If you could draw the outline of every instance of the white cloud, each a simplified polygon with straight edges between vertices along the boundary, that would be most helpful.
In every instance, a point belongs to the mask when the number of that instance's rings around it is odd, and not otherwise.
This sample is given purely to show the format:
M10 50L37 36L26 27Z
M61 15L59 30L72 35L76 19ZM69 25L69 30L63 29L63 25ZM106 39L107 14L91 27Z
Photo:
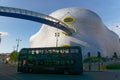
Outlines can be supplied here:
M8 32L0 32L1 36L4 36L8 35Z

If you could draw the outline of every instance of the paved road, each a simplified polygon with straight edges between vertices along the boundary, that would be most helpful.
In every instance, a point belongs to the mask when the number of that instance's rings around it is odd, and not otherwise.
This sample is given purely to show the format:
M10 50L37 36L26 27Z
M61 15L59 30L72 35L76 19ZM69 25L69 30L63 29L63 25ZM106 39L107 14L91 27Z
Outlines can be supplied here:
M6 64L0 64L0 80L120 80L120 72L118 71L108 71L94 72L84 72L83 75L67 75L53 74L29 74L17 73L16 68L17 67Z

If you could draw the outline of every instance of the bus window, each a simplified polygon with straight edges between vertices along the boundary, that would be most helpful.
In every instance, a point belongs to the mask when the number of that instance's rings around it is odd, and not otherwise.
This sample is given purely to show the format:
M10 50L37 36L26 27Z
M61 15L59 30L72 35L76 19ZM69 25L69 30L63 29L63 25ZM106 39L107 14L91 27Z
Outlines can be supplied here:
M56 53L59 53L59 50L56 50Z
M27 53L27 50L23 50L24 51L20 52L24 54Z
M44 54L44 50L39 50L39 54Z
M52 51L53 55L55 53L56 55L56 50L54 48Z
M69 53L69 49L65 49L65 53Z
M36 50L36 54L39 54L39 50Z
M35 54L35 50L32 50L32 54Z
M64 50L60 50L60 53L64 53Z
M50 52L48 50L44 50L44 54L48 54Z
M33 51L29 50L28 53L31 54L32 52Z
M25 64L26 66L26 62L25 58L22 62L23 67Z
M79 50L77 49L71 49L71 51L70 49L71 53L79 53Z
M48 53L51 54L52 52L52 50L48 50Z

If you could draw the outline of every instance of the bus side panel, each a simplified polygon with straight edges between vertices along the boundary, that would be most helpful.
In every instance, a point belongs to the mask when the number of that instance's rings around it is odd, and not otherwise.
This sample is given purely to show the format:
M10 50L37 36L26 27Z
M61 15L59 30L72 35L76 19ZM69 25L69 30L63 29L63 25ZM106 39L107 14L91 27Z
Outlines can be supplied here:
M63 73L67 74L65 73L76 74L82 74L83 70L82 56L81 49L80 47L56 47L52 48L52 47L50 48L37 48L33 49L35 48L22 49L19 54L18 65L18 72L32 72L47 73ZM50 60L59 60L65 61L66 64L66 60L74 60L75 62L75 64L71 65L73 64L67 65L69 64L65 65L61 64L59 65L53 64L57 62L53 62L55 61L50 62ZM33 65L28 64L29 61L28 58L31 59L35 59L34 60L32 64ZM63 53L61 56L60 50L67 50L65 55ZM77 50L79 51L76 52L71 52L70 49ZM48 59L48 62L46 62L50 64L51 65L46 64L48 65L45 65L45 60ZM50 52L53 51L55 52L55 49L56 51L56 53L52 53ZM68 48L70 52L68 54ZM35 53L34 55L32 52L35 52ZM30 56L28 57L28 54L32 56ZM66 54L68 56L65 56ZM36 52L34 51L38 51ZM51 51L49 52L47 51ZM57 61L59 62L61 61Z

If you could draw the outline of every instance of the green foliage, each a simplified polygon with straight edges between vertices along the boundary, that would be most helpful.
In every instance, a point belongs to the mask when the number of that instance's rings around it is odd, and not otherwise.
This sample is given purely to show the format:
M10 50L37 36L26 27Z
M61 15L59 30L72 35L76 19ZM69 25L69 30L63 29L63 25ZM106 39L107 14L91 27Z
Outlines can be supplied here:
M113 63L115 64L110 64L105 67L108 69L112 69L117 70L115 69L120 69L120 63Z
M118 58L117 53L115 51L112 57L116 59Z
M90 56L91 58L91 53L89 52L87 54L89 59Z
M83 62L87 63L88 62L97 62L102 61L106 61L106 58L104 57L98 58L100 57L93 56L92 57L83 59Z
M10 55L10 61L17 61L18 59L18 52L17 51L13 51Z
M97 55L98 56L96 57L101 58L101 54L98 50Z

